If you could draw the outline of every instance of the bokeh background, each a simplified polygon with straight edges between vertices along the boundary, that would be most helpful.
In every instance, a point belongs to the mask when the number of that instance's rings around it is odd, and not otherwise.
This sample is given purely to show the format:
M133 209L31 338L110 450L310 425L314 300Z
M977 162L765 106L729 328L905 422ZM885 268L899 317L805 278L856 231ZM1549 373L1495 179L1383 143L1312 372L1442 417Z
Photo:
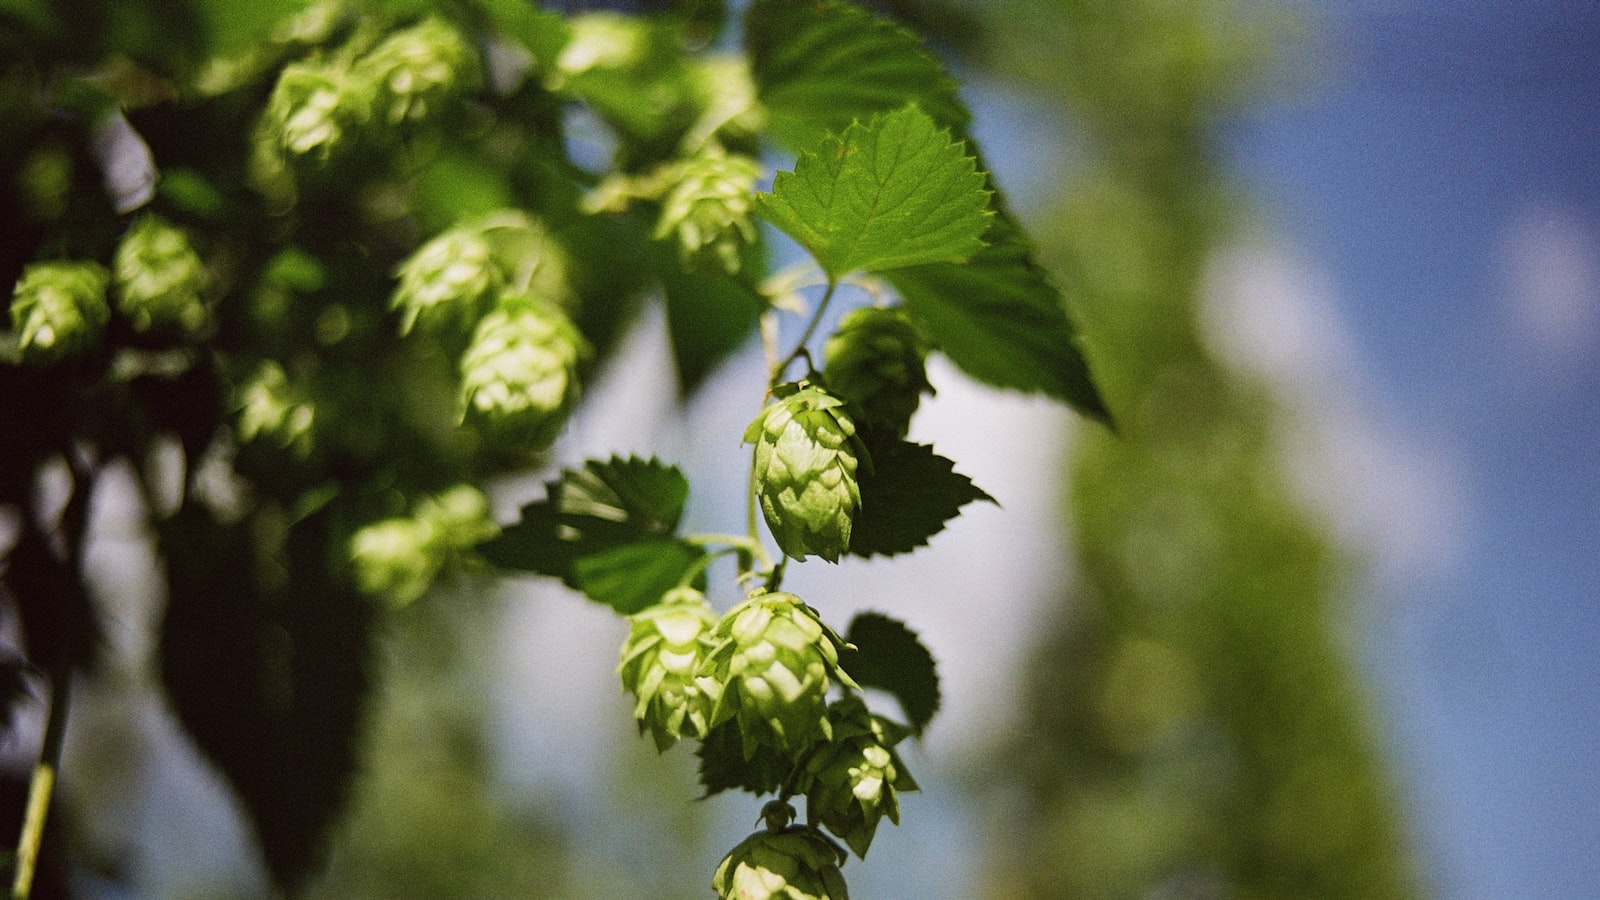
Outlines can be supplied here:
M964 79L988 159L1079 313L1089 353L1121 423L1115 436L1043 401L981 389L942 365L930 373L938 393L913 426L1000 502L970 510L926 552L888 563L800 566L791 584L834 622L861 608L883 609L915 626L941 662L946 704L928 737L906 755L924 791L904 799L905 822L845 869L857 900L1054 897L1440 897L1600 897L1600 246L1600 6L1578 0L1264 3L1151 0L1009 0L1003 3L887 4L922 30ZM755 806L737 797L694 803L693 758L682 749L661 757L633 734L613 669L623 623L557 586L529 580L442 590L393 624L384 647L385 697L374 717L370 764L318 897L704 897L714 860L753 826ZM105 863L78 885L93 897L260 897L268 891L228 795L141 684L143 621L160 605L135 513L110 494L96 515L95 573L129 599L116 647L126 675L89 686L67 746L79 840ZM741 386L761 382L759 353L737 356L686 410L660 402L672 366L659 320L646 314L557 449L556 466L614 452L653 452L682 464L698 487L690 526L722 531L740 516L745 454L735 440L757 403ZM497 487L502 520L543 491L539 473Z

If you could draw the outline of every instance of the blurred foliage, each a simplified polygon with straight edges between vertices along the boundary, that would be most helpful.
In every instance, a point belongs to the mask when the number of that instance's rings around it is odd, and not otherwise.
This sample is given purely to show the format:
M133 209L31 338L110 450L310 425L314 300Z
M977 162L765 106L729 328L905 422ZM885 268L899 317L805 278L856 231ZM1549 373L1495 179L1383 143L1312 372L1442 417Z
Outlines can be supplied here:
M1078 587L1034 647L1020 730L1005 755L1005 837L998 842L985 896L997 898L1399 898L1417 895L1406 840L1346 640L1348 564L1284 480L1276 436L1283 419L1268 392L1234 377L1206 345L1197 323L1201 278L1212 253L1228 238L1239 209L1212 148L1214 130L1261 82L1294 29L1281 7L1240 2L1177 3L1166 0L1020 0L988 19L990 63L1061 104L1087 139L1091 159L1062 183L1044 252L1081 311L1089 355L1120 432L1085 431L1073 454L1069 500Z

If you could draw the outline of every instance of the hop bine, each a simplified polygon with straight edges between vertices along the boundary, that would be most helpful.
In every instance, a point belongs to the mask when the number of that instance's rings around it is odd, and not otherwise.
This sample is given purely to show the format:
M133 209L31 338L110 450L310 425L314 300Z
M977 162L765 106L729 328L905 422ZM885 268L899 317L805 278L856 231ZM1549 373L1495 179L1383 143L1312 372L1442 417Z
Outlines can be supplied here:
M861 501L856 474L865 450L856 434L856 426L845 410L845 401L821 388L802 382L777 386L774 399L745 431L744 442L755 444L753 478L763 515L777 543L786 555L800 561L813 554L834 563L849 547L852 525Z

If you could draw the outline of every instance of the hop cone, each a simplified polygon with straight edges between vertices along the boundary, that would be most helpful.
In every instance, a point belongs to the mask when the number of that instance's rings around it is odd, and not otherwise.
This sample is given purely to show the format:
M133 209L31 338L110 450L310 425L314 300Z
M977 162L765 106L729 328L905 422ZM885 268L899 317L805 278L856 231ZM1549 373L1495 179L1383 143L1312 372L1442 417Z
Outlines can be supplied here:
M150 214L138 220L122 238L112 263L117 289L117 307L137 332L160 331L194 334L205 323L206 313L202 295L207 281L203 264L184 231Z
M371 85L346 69L329 64L293 63L283 69L266 106L263 122L264 138L286 159L324 163L367 122L371 114Z
M658 240L676 234L685 266L712 258L729 274L739 272L743 248L755 240L757 233L753 217L756 180L761 170L753 159L740 155L728 155L719 149L683 161L671 167L665 175L670 184L664 200L654 237Z
M713 876L712 885L718 896L726 900L848 900L848 893L840 868L845 859L843 851L821 834L806 828L795 827L777 831L764 831L753 834L738 845L722 860Z
M429 17L418 24L390 35L357 63L357 76L370 80L375 90L377 112L382 119L392 125L421 121L433 115L475 75L475 54L457 31L437 18Z
M455 323L470 323L477 320L487 301L502 285L503 275L494 258L489 242L476 230L459 228L444 232L418 248L397 268L399 283L391 299L391 307L401 312L400 334L408 334L420 321L425 327L438 328Z
M760 593L727 611L712 633L714 645L700 672L721 687L711 718L712 726L733 717L738 723L747 760L762 743L787 752L800 752L818 737L831 737L831 725L826 714L826 695L834 681L853 687L857 686L837 663L843 640L819 619L815 611L791 593Z
M398 517L377 522L362 528L351 538L350 555L360 588L369 595L386 598L395 606L404 606L421 597L431 585L444 565L444 557L431 523L412 518Z
M54 261L30 264L15 284L11 308L12 328L16 331L22 360L36 364L50 364L87 353L98 344L110 317L106 296L107 274L103 267L93 262Z
M619 673L624 688L636 697L634 712L641 734L649 728L659 751L664 751L680 737L704 737L709 730L711 707L720 689L714 681L695 678L712 645L709 637L717 619L701 591L684 586L668 592L659 603L627 618L632 629L622 649Z
M892 822L899 823L898 791L917 791L917 786L892 748L905 734L898 726L870 713L857 697L845 697L828 710L833 724L833 741L820 744L806 760L802 789L807 797L807 811L814 823L820 823L850 846L858 856L864 857L882 817L887 815Z
M864 307L853 311L842 318L835 332L825 344L823 380L835 394L855 403L860 412L863 426L897 438L904 437L923 392L932 392L925 375L926 344L903 312L897 308Z
M843 400L820 388L803 383L778 386L775 398L749 426L743 440L754 443L754 483L765 519L783 553L800 561L813 554L834 563L848 549L853 520L861 502L856 477L860 447L854 424L845 411Z
M316 409L308 402L301 399L299 393L290 384L286 374L277 362L267 361L261 364L251 378L239 388L236 406L239 410L238 435L241 442L248 443L260 437L273 437L282 447L292 448L302 455L310 451Z
M588 345L563 312L551 303L525 295L502 296L499 308L482 319L460 361L462 420L475 422L500 439L538 449L547 446L559 432L579 392L577 366L589 353Z

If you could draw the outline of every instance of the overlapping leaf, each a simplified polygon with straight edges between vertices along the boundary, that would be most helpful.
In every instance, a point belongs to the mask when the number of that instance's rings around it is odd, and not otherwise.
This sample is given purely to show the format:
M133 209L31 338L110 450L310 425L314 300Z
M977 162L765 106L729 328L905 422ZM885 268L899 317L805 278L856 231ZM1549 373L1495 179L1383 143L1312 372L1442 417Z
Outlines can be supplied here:
M934 658L915 633L902 622L880 613L863 611L852 620L845 640L855 649L846 649L840 656L841 666L862 686L884 690L896 698L907 717L912 733L920 736L937 712L941 702L940 686Z
M989 193L974 158L918 106L905 107L849 126L840 136L826 138L817 152L801 154L793 172L778 172L771 194L757 195L763 215L804 246L833 279L861 271L881 272L911 266L963 260L983 248L982 235L989 226Z
M849 552L860 557L906 553L922 546L970 501L994 500L967 477L954 471L954 462L934 453L930 446L903 441L886 442L869 448L873 462L872 472L862 471L858 479L862 503L854 521Z
M590 460L582 468L563 471L561 479L548 485L548 498L523 507L520 520L504 529L500 536L480 547L484 557L494 565L557 577L593 599L628 615L656 602L665 592L679 583L703 559L705 551L674 536L687 496L688 482L677 468L652 459L614 457L608 461Z

